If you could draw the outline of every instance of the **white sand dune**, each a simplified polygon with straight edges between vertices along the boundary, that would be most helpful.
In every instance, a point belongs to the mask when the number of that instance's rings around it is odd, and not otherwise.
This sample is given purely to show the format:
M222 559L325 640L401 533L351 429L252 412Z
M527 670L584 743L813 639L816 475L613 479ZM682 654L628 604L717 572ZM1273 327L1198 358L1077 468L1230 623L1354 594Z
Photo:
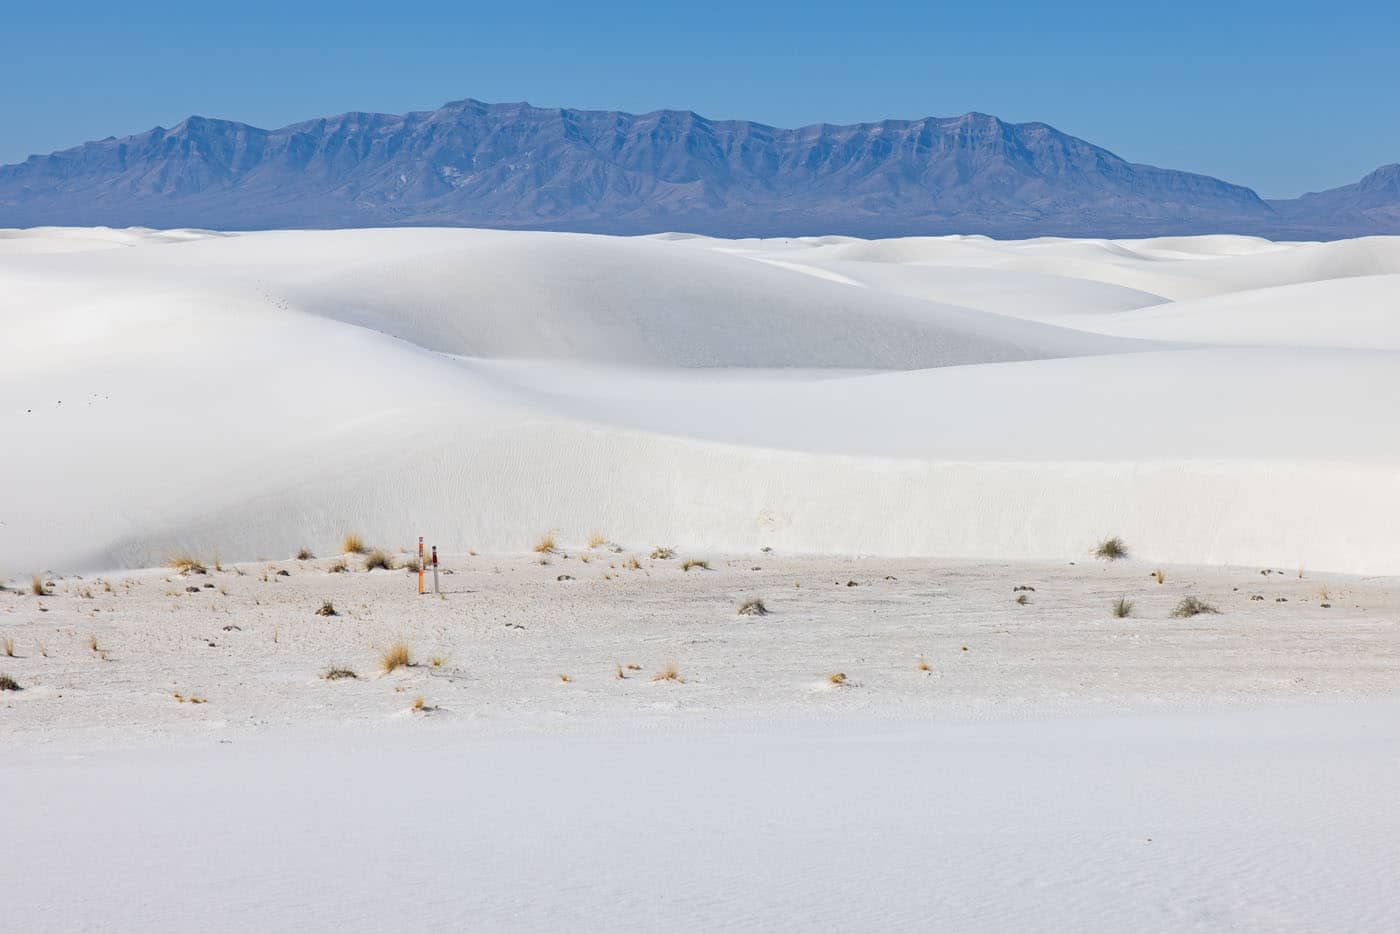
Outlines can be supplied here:
M41 230L0 233L0 319L9 352L0 374L0 576L152 563L178 547L238 560L327 546L348 529L391 543L426 534L446 549L521 549L549 528L577 537L603 527L616 539L743 551L769 544L793 552L1079 558L1103 535L1122 534L1146 560L1285 565L1357 573L1400 572L1400 545L1388 518L1400 513L1400 433L1391 429L1400 394L1400 238L1293 245L1232 236L1129 241L819 238L770 241L422 229L246 233Z

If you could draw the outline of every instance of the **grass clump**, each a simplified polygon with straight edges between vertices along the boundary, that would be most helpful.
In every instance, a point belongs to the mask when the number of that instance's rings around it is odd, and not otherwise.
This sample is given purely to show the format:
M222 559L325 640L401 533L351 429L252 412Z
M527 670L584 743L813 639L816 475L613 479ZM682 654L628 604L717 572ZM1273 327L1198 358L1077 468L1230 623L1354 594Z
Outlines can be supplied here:
M345 559L341 558L333 562L328 568L328 573L347 573L350 569Z
M1133 601L1123 597L1121 597L1112 604L1112 615L1116 618L1126 618L1131 616L1135 605Z
M767 608L764 601L759 598L750 598L740 604L737 611L739 615L748 616L761 616L768 615L770 611Z
M46 584L42 577L38 576L31 577L30 588L31 593L36 596L48 596L49 592Z
M674 549L667 546L656 546L650 554L650 558L654 560L668 560L674 557Z
M608 539L599 532L595 531L590 534L588 541L588 548L597 548L602 546L608 544Z
M687 559L682 565L682 571L688 571L694 568L709 570L710 567L707 561L699 559Z
M684 683L684 679L681 675L677 662L669 662L662 667L652 679L655 682L663 682L667 681L671 682Z
M380 549L374 549L364 558L366 571L370 571L375 569L394 570L395 566L392 556Z
M1153 571L1151 575L1153 578L1159 585L1164 583L1166 576L1164 570L1159 568Z
M207 574L207 569L198 559L188 554L178 554L170 557L166 565L180 573L191 574Z
M12 638L7 637L0 641L0 653L6 657L15 658L14 642Z
M299 549L295 556L295 560L302 561L312 560L315 558L315 554L309 549L304 547Z
M848 679L846 674L841 672L837 672L829 675L827 681L834 686L844 686L848 684Z
M316 611L316 615L324 617L333 617L339 615L331 601L324 601L321 607Z
M358 679L357 674L351 669L339 667L333 667L326 670L322 675L322 679L327 680Z
M4 674L0 674L0 691L18 691L22 690L19 684L9 676Z
M386 674L390 673L401 667L407 667L411 665L411 657L410 650L405 642L399 641L388 647L380 656L380 667L382 672Z
M415 555L406 560L403 566L404 570L410 573L417 573L421 571L423 566L419 559Z
M931 667L925 656L920 656L918 663L916 666L916 670L923 672L931 672Z
M1114 536L1100 542L1095 549L1094 554L1097 558L1109 561L1114 561L1127 558L1129 553L1128 548L1121 538Z
M533 548L533 551L540 554L554 554L557 550L557 544L553 533L547 533L540 538Z
M362 537L354 533L349 533L344 536L342 543L342 552L348 554L363 554L367 549Z
M1204 614L1219 614L1219 609L1193 596L1187 596L1180 601L1171 613L1171 617L1182 618L1189 618Z

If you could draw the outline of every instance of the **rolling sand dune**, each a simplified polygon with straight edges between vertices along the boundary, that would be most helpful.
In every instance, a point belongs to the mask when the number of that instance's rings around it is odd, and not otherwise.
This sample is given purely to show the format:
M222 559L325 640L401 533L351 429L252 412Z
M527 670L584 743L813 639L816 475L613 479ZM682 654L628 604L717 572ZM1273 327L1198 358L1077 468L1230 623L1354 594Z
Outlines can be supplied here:
M1238 237L1120 241L993 241L983 238L725 240L423 229L238 234L42 229L0 236L0 314L10 353L0 376L0 428L9 449L0 478L0 574L152 564L179 547L241 560L335 539L347 527L389 542L425 530L446 549L520 548L551 527L576 536L603 525L624 541L670 540L714 549L1025 558L1077 557L1106 533L1131 537L1144 556L1167 562L1292 564L1351 573L1400 572L1400 545L1387 518L1400 512L1400 433L1388 429L1400 400L1400 239L1292 245Z

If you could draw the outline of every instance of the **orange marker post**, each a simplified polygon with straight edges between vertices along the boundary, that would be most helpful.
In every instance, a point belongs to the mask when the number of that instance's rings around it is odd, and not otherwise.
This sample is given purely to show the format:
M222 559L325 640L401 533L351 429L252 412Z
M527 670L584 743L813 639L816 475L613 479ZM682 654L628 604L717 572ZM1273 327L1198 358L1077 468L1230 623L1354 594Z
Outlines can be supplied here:
M425 592L424 543L423 536L418 536L418 594L422 596Z

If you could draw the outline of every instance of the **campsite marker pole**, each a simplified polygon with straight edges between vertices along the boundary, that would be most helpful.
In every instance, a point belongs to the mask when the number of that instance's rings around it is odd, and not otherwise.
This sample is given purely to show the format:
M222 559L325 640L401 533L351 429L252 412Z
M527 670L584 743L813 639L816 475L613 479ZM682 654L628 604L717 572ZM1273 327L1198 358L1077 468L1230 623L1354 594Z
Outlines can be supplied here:
M423 595L425 591L424 568L424 543L423 536L418 536L418 594Z
M434 578L434 594L440 594L439 581L439 574L438 570L439 564L436 546L432 546L431 559Z

